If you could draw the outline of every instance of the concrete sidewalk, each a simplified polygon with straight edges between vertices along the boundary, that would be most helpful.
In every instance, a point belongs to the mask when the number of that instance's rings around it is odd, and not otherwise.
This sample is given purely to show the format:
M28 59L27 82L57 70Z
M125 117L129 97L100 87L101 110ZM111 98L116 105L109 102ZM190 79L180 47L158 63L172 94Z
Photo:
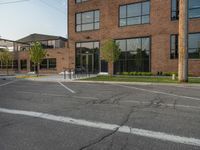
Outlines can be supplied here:
M47 82L68 82L77 80L82 79L88 78L90 77L94 77L97 75L93 75L87 76L88 75L79 76L81 75L77 76L76 75L74 76L65 75L67 76L64 78L64 75L43 75L43 76L28 78L24 78L24 80L36 81Z
M180 86L188 86L186 87L195 86L200 87L200 84L195 84L193 83L194 84L187 83L189 84L183 83L163 83L147 82L122 82L118 81L120 82L114 81L91 81L81 80L79 79L84 79L89 78L89 76L79 77L78 79L78 77L70 79L68 75L65 80L63 75L49 75L47 76L43 76L36 78L37 77L33 78L26 78L25 80L35 81L44 82L66 82L83 83L90 83L107 84L121 84L138 85L163 85ZM90 75L90 77L94 77L98 75Z
M16 79L16 76L12 76L0 75L0 79L5 80L11 80Z

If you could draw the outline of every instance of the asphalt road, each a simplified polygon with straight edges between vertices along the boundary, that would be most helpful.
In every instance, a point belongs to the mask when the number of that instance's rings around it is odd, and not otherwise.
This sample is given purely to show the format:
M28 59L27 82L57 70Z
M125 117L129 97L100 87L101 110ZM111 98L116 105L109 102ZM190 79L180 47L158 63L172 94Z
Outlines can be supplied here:
M164 85L130 85L108 84L82 83L74 83L68 82L64 83L52 82L37 82L21 80L4 80L0 79L0 150L200 150L200 86Z

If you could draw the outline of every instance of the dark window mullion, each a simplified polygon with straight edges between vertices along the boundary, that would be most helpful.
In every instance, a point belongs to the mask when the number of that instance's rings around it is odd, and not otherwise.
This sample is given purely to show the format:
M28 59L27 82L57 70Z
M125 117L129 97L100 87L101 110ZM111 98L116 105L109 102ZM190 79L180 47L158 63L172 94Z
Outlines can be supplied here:
M82 31L82 13L80 14L81 22L80 29L81 27L80 31Z
M128 47L127 43L128 43L126 38L126 46L125 59L125 70L127 70L127 62L128 58L127 60L128 56L128 51L127 47Z
M141 10L139 18L140 16L140 24L142 24L142 17L143 13L142 15L143 7L143 3L141 3Z
M126 4L126 25L127 27L127 22L128 12L127 6L128 7Z
M92 21L93 25L93 31L95 28L95 11L93 11L93 23Z

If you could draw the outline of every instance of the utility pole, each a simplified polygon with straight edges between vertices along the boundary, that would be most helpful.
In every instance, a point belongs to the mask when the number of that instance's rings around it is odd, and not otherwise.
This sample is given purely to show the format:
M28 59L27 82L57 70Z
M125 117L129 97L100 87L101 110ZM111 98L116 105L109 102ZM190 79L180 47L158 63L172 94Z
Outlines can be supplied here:
M178 70L178 75L179 82L188 82L188 0L179 0L179 49L178 47L179 51Z

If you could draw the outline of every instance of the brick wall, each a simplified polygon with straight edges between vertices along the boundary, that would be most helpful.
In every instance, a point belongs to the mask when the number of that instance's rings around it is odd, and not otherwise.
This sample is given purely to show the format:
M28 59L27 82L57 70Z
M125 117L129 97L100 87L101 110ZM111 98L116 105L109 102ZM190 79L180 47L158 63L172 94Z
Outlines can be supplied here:
M45 69L41 69L40 72L42 74L56 74L62 72L66 67L66 69L69 68L69 53L68 55L69 49L67 47L67 41L66 43L66 47L63 48L47 49L46 48L47 54L46 58L56 58L56 69L53 70L49 69L50 70ZM30 68L30 63L29 52L27 51L21 51L16 53L15 54L15 60L19 59L18 60L18 71L14 71L11 69L9 69L9 72L12 73L17 72L22 73L26 73L31 71ZM20 60L27 60L27 68L23 70L20 69ZM5 69L1 70L0 69L0 74L4 74L6 73Z
M178 65L177 60L170 59L170 34L178 34L178 21L171 21L171 0L151 0L150 24L129 26L127 27L119 27L118 25L119 21L118 17L119 5L138 2L142 0L89 0L86 2L79 4L75 4L75 0L69 0L69 49L69 57L70 67L75 67L75 42L82 41L92 41L96 40L101 42L102 44L104 40L111 38L114 39L127 38L149 36L151 36L151 71L154 73L161 71L166 72L177 71ZM94 10L99 8L100 12L100 29L95 31L81 32L75 33L75 13L85 11ZM200 75L200 60L189 60L189 70L190 74ZM189 32L200 32L200 19L191 19L189 25Z

